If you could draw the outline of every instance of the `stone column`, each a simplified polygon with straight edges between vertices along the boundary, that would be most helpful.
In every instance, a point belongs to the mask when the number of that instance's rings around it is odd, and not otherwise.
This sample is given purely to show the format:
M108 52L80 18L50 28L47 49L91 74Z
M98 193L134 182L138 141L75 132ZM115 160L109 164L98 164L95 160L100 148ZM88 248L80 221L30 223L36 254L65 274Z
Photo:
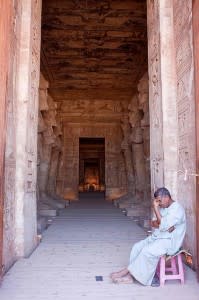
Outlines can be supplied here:
M178 142L178 168L177 172L178 182L178 191L177 200L181 202L186 211L187 223L187 233L184 240L184 247L189 248L193 256L193 262L196 262L196 220L195 215L197 214L196 209L196 199L197 195L196 186L196 153L196 125L195 121L198 117L195 105L195 97L197 94L198 86L198 82L194 86L194 69L193 38L196 38L193 35L193 15L198 27L198 20L195 19L195 15L198 11L198 9L195 5L198 1L187 0L183 6L180 0L173 1L174 34L176 69L177 107ZM195 76L199 70L195 65Z
M143 163L145 164L145 199L146 201L150 199L151 194L150 169L150 131L149 110L149 88L148 75L146 72L143 77L140 80L138 86L138 104L139 112L140 110L143 114L143 115L141 119L140 126L142 130L143 142L143 149L144 159Z
M199 78L199 21L198 23L199 15L199 1L195 0L193 2L193 29L194 49L194 53L195 77L195 98L196 112L196 116L199 116L199 84L198 86ZM196 245L197 243L196 251L196 255L197 267L196 267L198 278L198 282L199 280L199 177L197 177L196 180ZM199 173L199 121L198 117L195 119L196 123L196 173ZM190 26L188 30L191 30Z
M7 221L10 226L9 221L10 221L8 217L11 212L8 208L6 199L7 193L5 193L5 186L8 186L5 177L5 182L4 184L5 170L5 162L6 126L6 122L7 98L8 96L7 87L12 78L10 78L9 73L9 57L11 60L10 49L12 28L11 16L12 12L12 0L8 0L6 1L1 1L0 4L0 71L0 84L1 88L0 97L0 136L0 281L2 275L3 269L3 265L7 268L9 264L13 263L15 258L10 256L14 255L13 246L13 238L9 238L11 237L10 231L8 238L5 232ZM8 214L4 217L4 211ZM9 241L9 244L4 242L7 242L6 237ZM10 178L9 182L14 179L15 178ZM10 198L8 202L13 202ZM11 263L9 262L6 261L11 260ZM8 205L11 207L11 204ZM10 249L8 248L10 245ZM3 256L3 252L5 253Z
M124 137L121 146L121 148L124 154L126 170L128 189L128 197L131 201L134 199L135 195L135 179L132 161L132 154L129 141L130 133L130 127L129 123L128 116L127 116L122 120L121 125L123 131L123 135Z
M39 203L43 203L50 204L48 203L47 190L47 185L49 172L50 160L51 158L52 144L45 144L44 141L41 141L42 145L41 144L42 150L42 155L40 158L39 172L38 176L39 192Z
M56 184L56 193L62 198L64 198L64 164L63 159L64 161L63 153L64 147L62 147L62 151L61 151L58 163L58 170Z
M143 204L143 203L146 199L146 171L145 164L144 147L143 134L143 130L141 127L141 122L143 114L142 113L139 109L138 104L138 98L137 94L136 94L131 101L129 108L130 112L129 113L129 121L131 125L132 130L131 131L130 138L129 140L132 146L132 159L135 172L136 200L137 203Z
M48 177L48 185L47 189L48 191L48 195L53 198L56 198L56 180L58 168L58 163L60 155L60 149L56 147L53 147L51 152L51 156L50 167Z
M15 197L16 208L15 213L15 243L16 257L29 255L37 244L37 233L36 196L37 140L38 106L38 96L40 65L40 42L41 20L41 0L32 0L30 1L18 1L18 6L20 14L16 21L19 31L19 39L17 43L18 50L17 57L17 64L15 80L16 94L15 102L16 104L16 164Z
M158 187L165 185L171 192L175 199L177 196L177 122L176 107L177 103L176 98L176 79L174 39L173 30L173 0L147 0L148 40L148 47L149 59L148 63L149 69L149 80L150 84L149 89L150 121L151 172L152 192Z
M61 149L61 143L59 137L61 133L60 125L56 118L56 105L53 100L48 93L48 83L41 74L40 81L40 103L38 134L39 132L38 139L39 142L38 147L39 159L38 176L39 198L38 206L40 213L44 214L44 212L40 209L61 208L65 207L65 203L56 195L54 186L53 192L49 188L53 180L56 186L56 175L57 171L58 161L54 161L55 157L52 154L55 147L57 148L59 153Z

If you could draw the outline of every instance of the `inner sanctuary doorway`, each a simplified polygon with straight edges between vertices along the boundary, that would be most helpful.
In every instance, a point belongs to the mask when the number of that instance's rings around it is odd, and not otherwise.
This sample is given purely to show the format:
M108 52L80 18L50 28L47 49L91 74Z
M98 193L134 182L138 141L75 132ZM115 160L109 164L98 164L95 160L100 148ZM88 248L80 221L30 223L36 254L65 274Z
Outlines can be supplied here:
M80 138L79 141L79 192L101 192L105 191L105 138Z

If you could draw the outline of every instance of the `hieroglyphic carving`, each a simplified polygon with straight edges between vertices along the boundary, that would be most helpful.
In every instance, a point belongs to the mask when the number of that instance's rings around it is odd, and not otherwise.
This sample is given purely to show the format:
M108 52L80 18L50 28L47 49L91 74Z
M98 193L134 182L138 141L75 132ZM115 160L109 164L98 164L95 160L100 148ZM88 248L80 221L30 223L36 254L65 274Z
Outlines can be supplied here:
M9 27L11 30L9 34L11 39L9 39L10 45L8 70L7 87L7 100L6 123L6 143L5 147L4 182L4 216L3 221L4 225L3 232L3 258L4 272L8 270L11 265L13 264L16 259L15 248L15 185L16 163L16 134L15 130L16 124L16 92L15 79L17 59L16 60L17 50L17 41L19 38L18 22L17 22L20 15L18 9L18 5L17 1L13 1L12 12L12 20L9 21L14 25Z
M104 101L106 100L101 101L89 100L78 100L74 101L68 100L64 102L63 102L61 107L61 111L65 113L82 113L86 114L93 113L97 114L106 113L121 113L123 110L123 105L120 101L116 100L110 101L112 100Z
M151 189L150 178L151 180L150 173L150 126L149 105L149 83L148 72L147 74L146 72L140 80L138 86L138 98L139 108L143 113L143 117L142 117L140 125L142 129L143 146L143 150L145 169L145 177L143 177L145 182L144 195L145 200L148 200L150 196ZM157 117L156 112L155 111L153 115ZM138 137L139 135L139 129L138 131ZM140 160L143 161L143 158ZM156 124L154 124L155 126L156 128ZM141 131L140 134L141 136Z
M127 178L128 186L127 184L129 196L134 197L135 195L135 176L133 163L132 158L132 153L129 141L130 135L130 126L128 116L125 116L121 121L121 126L123 133L123 139L121 145L121 150L123 151L124 155L125 163Z
M143 203L147 198L147 191L150 184L150 176L148 179L146 173L147 169L146 164L149 164L149 161L147 161L144 151L144 142L145 138L143 134L144 130L141 126L141 121L144 120L143 124L147 125L146 124L146 119L144 119L144 115L143 111L139 108L139 99L137 94L135 94L131 101L129 105L129 120L131 127L131 133L129 139L132 149L132 160L135 172L135 196L136 202ZM148 97L147 100L148 102Z
M193 52L192 21L192 1L190 0L185 1L183 7L180 0L173 0L174 22L175 45L176 53L177 84L177 95L178 109L177 113L178 123L178 196L179 200L183 205L187 213L188 232L192 232L194 234L186 235L185 240L185 244L191 251L194 256L195 256L195 199L195 176L190 176L187 174L195 174L195 128L195 111L193 77Z
M39 193L38 206L39 210L43 208L60 208L65 206L62 198L61 200L61 195L56 195L56 183L58 171L60 157L62 149L62 144L61 137L62 133L60 120L57 119L57 105L52 98L48 93L48 83L42 75L40 77L40 85L39 92L41 103L39 106L38 146L38 183Z
M25 189L27 193L34 193L36 197L36 178L37 148L37 143L35 142L37 139L38 110L38 94L40 71L40 49L41 29L40 24L41 26L41 0L33 0L31 10L32 14L31 19L31 55L32 53L31 60L31 68L30 72L31 72L30 84L31 86L30 95L27 112L28 117L27 124L28 124L26 148L27 156L27 175L26 180Z
M158 187L163 186L163 163L162 128L162 109L161 92L160 69L160 44L159 11L159 0L147 0L148 9L147 13L148 17L148 45L149 61L148 65L149 69L149 79L150 83L149 88L149 95L150 117L150 121L151 131L150 135L151 153L150 152L151 160L151 170L152 174L151 178L152 188L152 193Z

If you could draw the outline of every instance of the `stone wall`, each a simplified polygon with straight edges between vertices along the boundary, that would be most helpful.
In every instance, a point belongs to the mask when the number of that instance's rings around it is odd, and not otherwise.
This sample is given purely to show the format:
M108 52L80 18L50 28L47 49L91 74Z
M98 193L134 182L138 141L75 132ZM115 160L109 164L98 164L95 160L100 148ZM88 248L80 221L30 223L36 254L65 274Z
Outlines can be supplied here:
M192 0L186 0L183 6L180 0L174 0L173 3L174 21L175 50L177 85L177 108L178 130L178 182L177 180L178 188L178 200L181 202L185 209L187 218L187 233L185 239L185 247L189 248L195 259L196 251L196 234L195 223L196 201L196 178L194 174L196 173L196 155L195 151L196 147L195 134L195 109L194 86L194 73L193 50L192 16Z
M7 117L6 140L5 163L5 187L4 210L4 252L3 263L6 271L18 257L29 255L37 245L36 216L36 173L37 151L37 131L38 97L39 74L40 62L40 53L41 1L35 0L25 1L13 1L12 14L12 20L9 66L9 71L7 83Z
M193 77L193 52L192 29L192 0L186 1L182 7L180 0L171 1L169 0L148 0L148 15L149 69L150 94L149 98L150 108L151 144L151 158L152 192L156 188L164 185L171 191L173 198L181 203L185 209L187 218L187 234L185 238L185 247L189 249L193 255L195 260L196 254L195 239L196 241L195 214L196 185L195 180L196 166L195 143L195 107Z
M19 46L17 56L16 89L16 96L15 100L17 104L16 109L16 164L15 197L16 208L15 213L15 231L16 237L15 239L17 256L25 256L29 254L37 244L36 213L36 175L37 153L37 134L38 112L38 96L40 60L40 50L41 10L41 1L37 0L33 0L28 2L19 1L19 10L22 16L18 19L20 31L19 38Z
M9 266L15 261L14 242L14 186L13 182L15 170L14 159L14 155L12 151L12 144L9 148L6 136L10 122L11 126L9 129L9 136L12 136L14 144L14 124L13 93L12 84L14 63L14 48L16 45L14 37L14 27L12 26L15 15L15 1L1 1L0 6L0 70L1 68L0 79L1 90L0 97L0 126L1 130L0 145L0 279L3 272L9 268Z
M199 118L196 116L199 116L199 84L198 86L199 78L199 21L198 23L199 15L199 3L197 0L193 0L192 13L193 17L193 32L194 54L194 76L195 82L194 86L195 94L196 105L195 109L196 123L196 172L199 173ZM199 279L199 176L197 176L196 179L196 228L197 258L197 267L198 281Z

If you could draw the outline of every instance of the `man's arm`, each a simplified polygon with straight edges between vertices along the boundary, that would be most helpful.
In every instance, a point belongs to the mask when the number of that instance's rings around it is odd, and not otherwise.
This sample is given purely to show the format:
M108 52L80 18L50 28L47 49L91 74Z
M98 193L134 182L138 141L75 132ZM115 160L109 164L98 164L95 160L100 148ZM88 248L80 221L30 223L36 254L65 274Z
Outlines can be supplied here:
M157 221L160 225L161 222L161 219L162 217L159 210L160 205L160 201L156 199L154 199L153 204L154 211L157 219Z

